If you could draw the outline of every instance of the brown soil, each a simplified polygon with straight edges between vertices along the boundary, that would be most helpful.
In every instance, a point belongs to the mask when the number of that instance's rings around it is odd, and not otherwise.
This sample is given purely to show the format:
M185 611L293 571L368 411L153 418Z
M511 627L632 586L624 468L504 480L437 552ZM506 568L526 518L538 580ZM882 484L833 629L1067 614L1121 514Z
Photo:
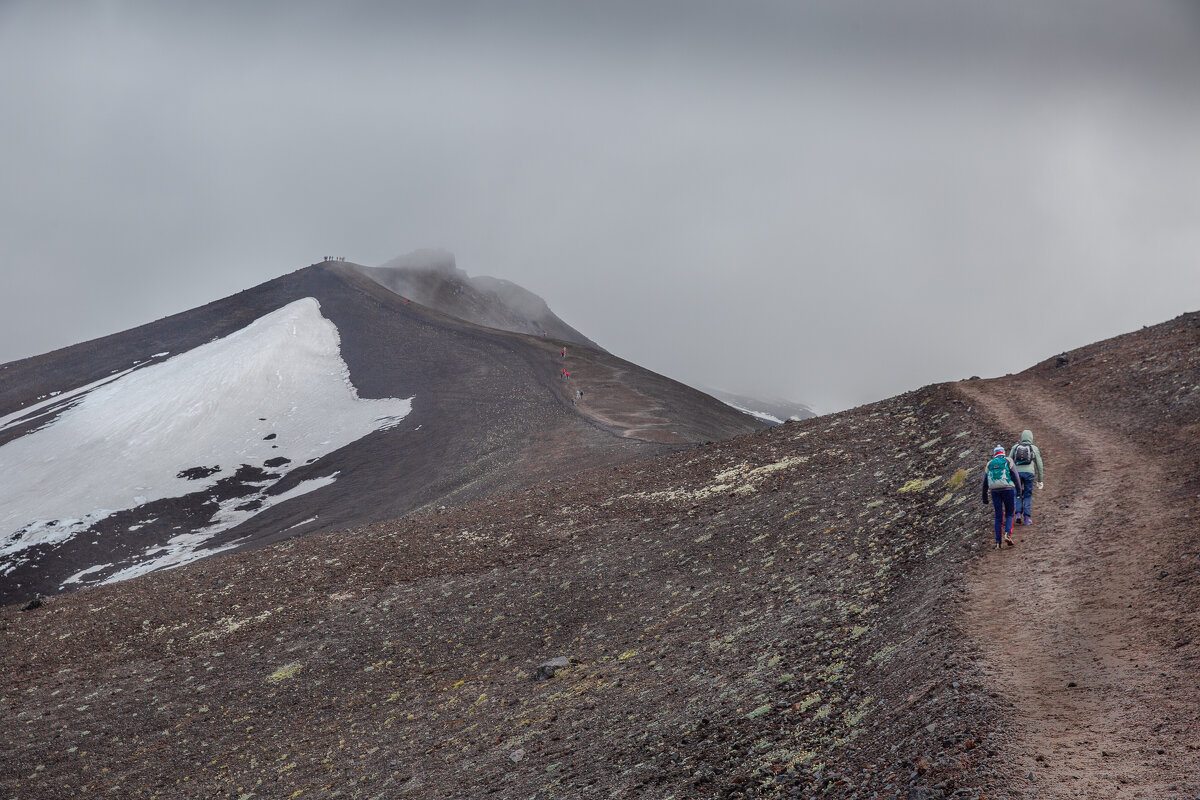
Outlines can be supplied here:
M459 506L213 558L164 573L54 598L35 610L0 609L0 797L47 799L87 796L277 798L846 798L906 800L1147 797L1189 800L1199 795L1200 538L1192 521L1200 511L1200 315L1191 315L1000 380L929 387L875 404L649 460L629 462ZM1016 549L991 550L991 510L980 507L980 471L996 440L1008 446L1026 426L1038 435L1049 478ZM548 680L534 680L542 663L560 656L571 663Z
M1003 778L987 759L1001 740L1001 714L952 624L963 565L981 551L980 537L968 534L974 487L955 478L986 445L949 389L935 387L878 404L670 456L583 474L462 507L209 559L169 572L60 597L31 612L0 611L0 710L13 733L0 747L0 792L48 799L114 791L125 797L332 797L453 797L826 798L995 796ZM542 661L564 655L573 665L545 682L532 679ZM902 467L919 454L923 468Z
M965 609L966 628L982 649L984 670L1014 706L1018 732L1005 756L1018 777L1031 775L1040 797L1132 798L1193 797L1199 789L1200 674L1180 656L1180 648L1160 636L1168 625L1158 604L1176 551L1188 539L1188 512L1164 495L1179 480L1175 465L1062 398L1047 392L1045 384L1029 379L962 383L956 387L1008 431L1033 428L1047 464L1045 491L1035 493L1033 527L1014 527L1017 547L981 560L969 578L970 600Z

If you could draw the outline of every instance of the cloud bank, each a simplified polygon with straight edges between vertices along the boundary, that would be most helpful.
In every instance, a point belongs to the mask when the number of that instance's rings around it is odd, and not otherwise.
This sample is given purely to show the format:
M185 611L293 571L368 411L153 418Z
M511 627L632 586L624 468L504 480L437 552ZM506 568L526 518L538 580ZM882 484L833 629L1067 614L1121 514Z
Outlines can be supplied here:
M0 5L0 136L1 362L126 328L232 293L334 253L371 265L420 247L446 247L466 272L507 278L545 297L556 314L616 354L690 383L799 400L830 411L938 380L1015 371L1059 351L1200 307L1200 139L1200 14L1185 2L949 3L781 2L505 3L210 3L91 2L67 6L18 1ZM1017 340L998 344L992 330L1008 322Z

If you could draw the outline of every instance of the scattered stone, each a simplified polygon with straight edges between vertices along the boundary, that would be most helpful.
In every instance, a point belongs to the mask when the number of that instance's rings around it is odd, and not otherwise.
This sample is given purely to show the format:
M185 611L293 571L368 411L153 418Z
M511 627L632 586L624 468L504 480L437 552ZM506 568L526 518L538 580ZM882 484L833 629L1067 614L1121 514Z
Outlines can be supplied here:
M538 681L553 678L556 672L560 669L564 669L570 667L571 663L569 658L565 656L560 656L543 663L537 669L534 676L534 680Z
M40 597L36 597L29 601L26 605L21 608L21 611L28 611L36 609L40 607L44 603Z
M422 780L417 776L413 776L402 785L401 785L397 791L402 794L411 792L421 788L424 784Z
M1056 367L1061 367L1066 365L1070 363L1070 356L1065 353L1059 355L1056 359Z
M524 757L526 752L523 748L519 748L512 751L508 754L508 758L514 763L519 763Z

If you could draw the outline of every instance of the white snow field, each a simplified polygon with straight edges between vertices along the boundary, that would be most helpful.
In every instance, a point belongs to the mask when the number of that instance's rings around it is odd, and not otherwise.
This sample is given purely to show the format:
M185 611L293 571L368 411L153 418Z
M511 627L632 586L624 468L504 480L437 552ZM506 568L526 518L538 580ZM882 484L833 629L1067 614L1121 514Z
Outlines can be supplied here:
M306 297L270 313L237 332L168 359L86 387L70 407L45 425L0 447L0 575L7 574L28 557L28 547L65 542L106 517L150 502L204 491L245 464L280 475L257 484L258 494L227 503L201 530L184 530L164 545L151 547L134 563L109 576L108 582L191 561L216 551L200 548L213 536L276 504L333 483L337 473L306 481L279 495L264 494L292 469L305 465L373 432L396 425L411 411L413 398L359 399L341 355L337 327L321 315L318 301ZM219 467L218 471L193 481L177 476L186 469ZM83 583L99 566L87 569L68 580ZM251 498L262 504L254 510L234 510ZM291 461L281 466L263 467L267 460L282 457ZM28 415L32 407L0 420L0 424Z
M768 421L778 425L783 424L783 421L776 416L763 411L755 411L728 401L722 401L727 405L743 413L761 420Z

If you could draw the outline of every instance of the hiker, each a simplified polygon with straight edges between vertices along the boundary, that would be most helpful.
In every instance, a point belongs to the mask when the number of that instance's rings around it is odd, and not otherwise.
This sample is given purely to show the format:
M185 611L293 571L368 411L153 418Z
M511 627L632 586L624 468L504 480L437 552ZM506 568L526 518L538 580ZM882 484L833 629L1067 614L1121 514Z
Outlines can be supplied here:
M1011 537L1014 515L1015 498L1021 490L1022 480L1012 460L1006 456L1004 448L998 444L994 449L992 459L987 463L982 480L982 502L986 505L990 491L994 509L995 549L1002 549L1002 532L1003 542L1011 547L1014 543Z
M1022 432L1021 441L1010 450L1012 460L1021 479L1021 490L1017 495L1016 501L1015 524L1031 525L1032 494L1035 487L1040 490L1043 484L1043 463L1039 448L1033 444L1033 433L1027 429Z
M566 351L565 345L561 351L560 356L565 359Z

